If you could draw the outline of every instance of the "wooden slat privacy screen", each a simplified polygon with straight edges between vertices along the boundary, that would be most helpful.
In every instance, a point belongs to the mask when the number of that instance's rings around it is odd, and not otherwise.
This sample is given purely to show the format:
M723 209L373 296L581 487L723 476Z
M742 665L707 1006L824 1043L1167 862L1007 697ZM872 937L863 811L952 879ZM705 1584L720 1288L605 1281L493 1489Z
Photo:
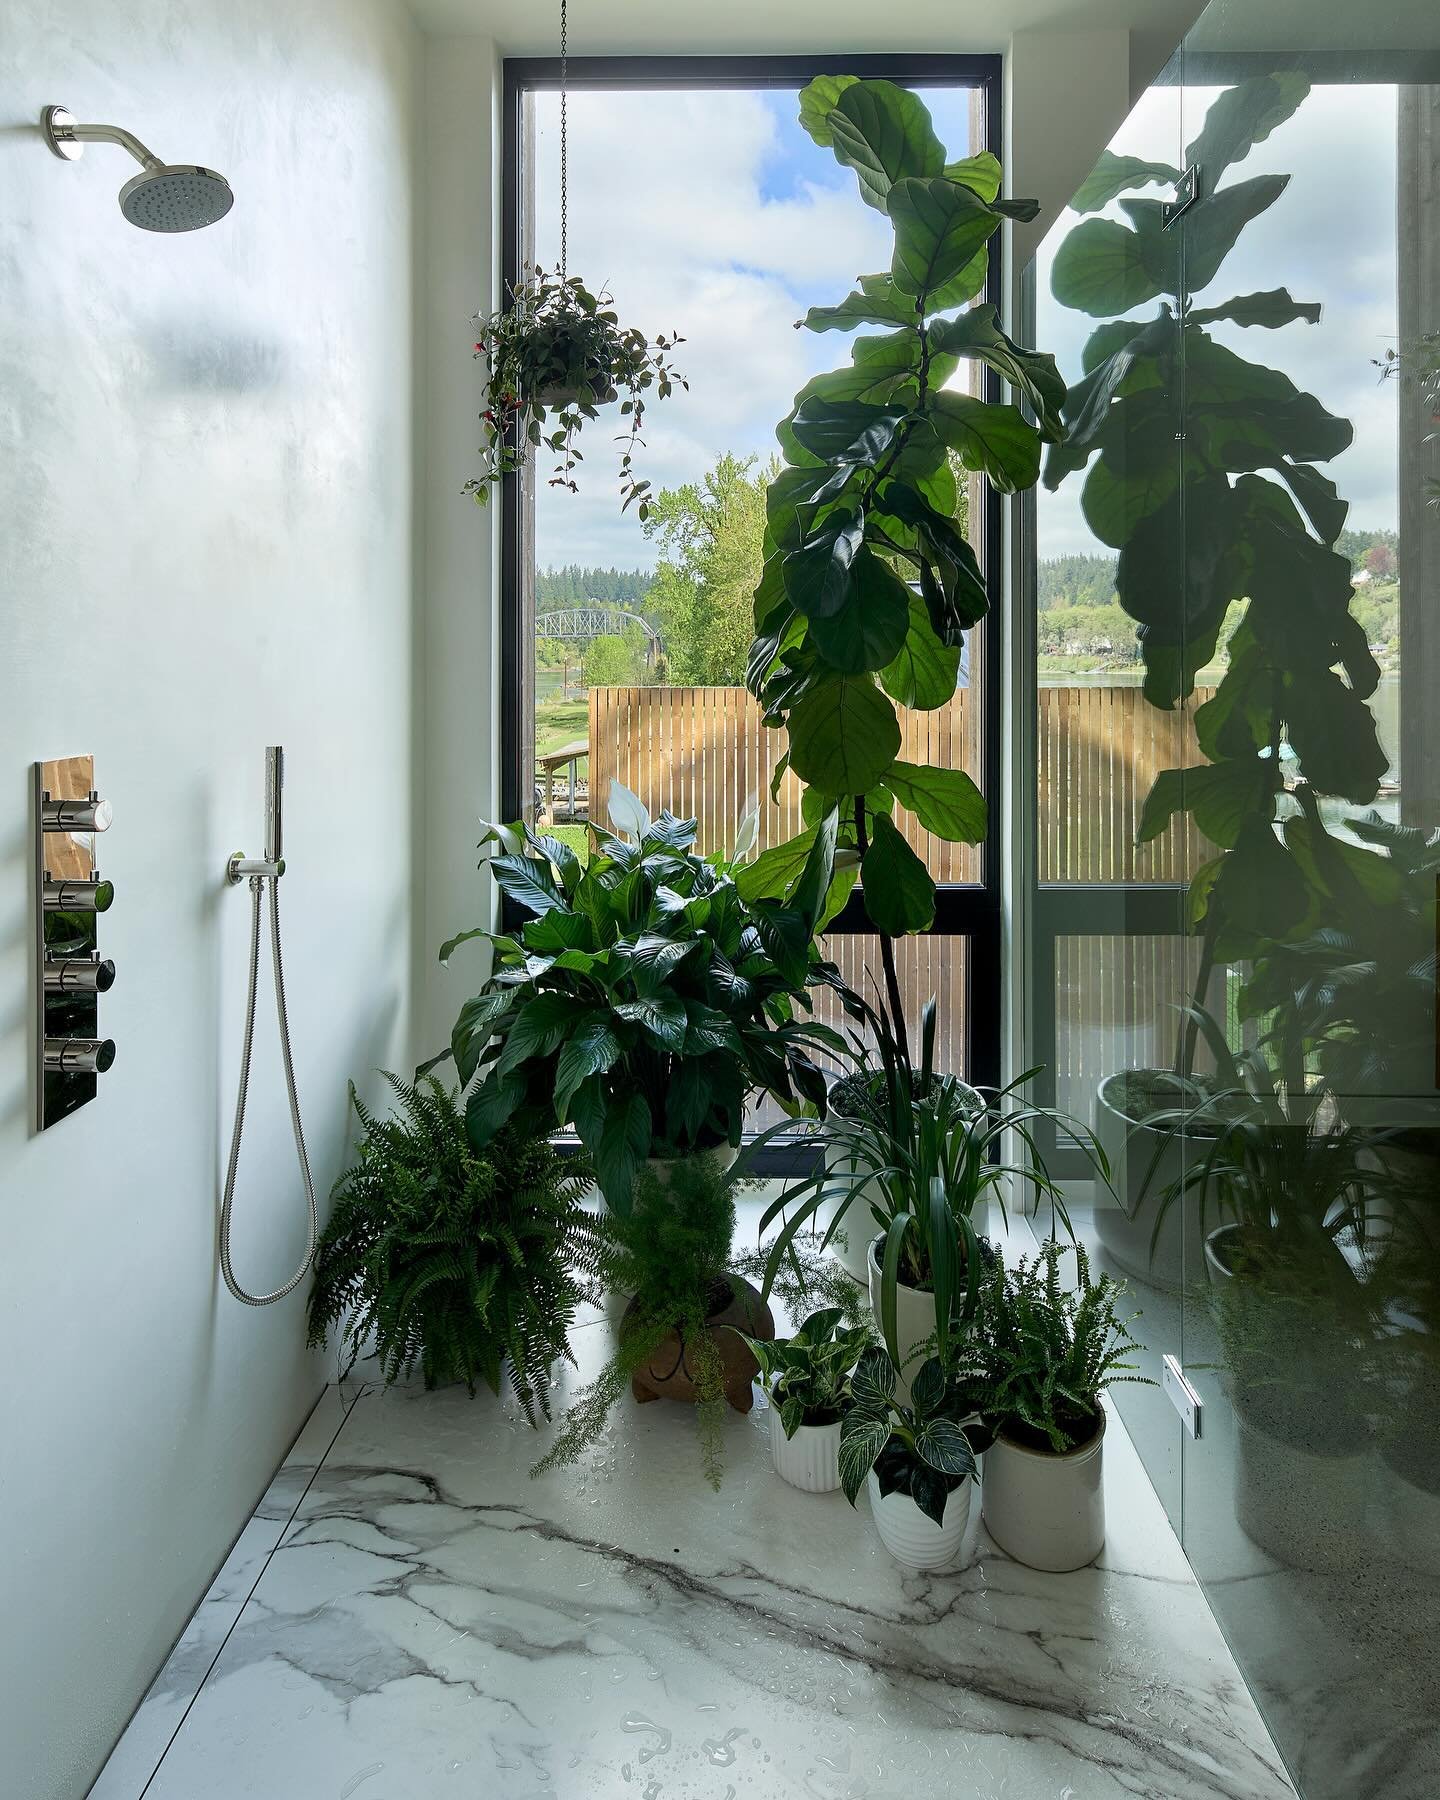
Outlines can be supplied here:
M1039 878L1042 883L1171 883L1184 881L1215 851L1188 821L1176 823L1157 841L1140 847L1134 842L1142 804L1158 771L1201 761L1194 735L1193 708L1210 695L1199 689L1190 709L1166 713L1148 705L1137 686L1041 688L1038 694ZM801 832L800 783L786 773L775 806L768 799L773 770L784 750L784 734L763 728L756 700L741 687L592 687L589 696L589 790L592 815L603 822L610 780L618 779L655 810L699 820L699 847L706 852L729 850L739 818L752 798L761 799L761 848ZM980 707L971 690L961 690L949 705L929 713L902 713L905 759L975 771L980 763ZM908 814L896 819L939 882L970 882L980 878L977 852L933 838Z

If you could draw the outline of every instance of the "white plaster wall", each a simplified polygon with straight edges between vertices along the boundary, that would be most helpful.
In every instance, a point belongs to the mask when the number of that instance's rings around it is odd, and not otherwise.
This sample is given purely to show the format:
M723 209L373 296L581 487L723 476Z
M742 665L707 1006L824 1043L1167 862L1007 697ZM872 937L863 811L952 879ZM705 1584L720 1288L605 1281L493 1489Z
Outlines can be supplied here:
M406 12L381 0L6 0L0 61L0 1369L0 1791L30 1800L75 1800L84 1790L317 1394L325 1368L304 1351L304 1289L273 1310L244 1310L222 1288L216 1262L217 1195L238 1060L249 900L218 880L229 850L259 845L263 745L278 740L289 752L285 926L296 1061L318 1187L325 1193L346 1149L346 1077L408 1061L412 859L414 163L419 40ZM32 1136L28 767L35 758L91 751L116 816L100 864L118 890L102 939L119 972L102 1017L119 1050L96 1103L41 1137ZM218 166L237 193L233 214L211 230L166 239L124 224L115 197L133 167L119 150L95 146L70 167L49 157L34 127L41 105L130 126L164 157ZM263 1012L236 1240L242 1275L267 1287L289 1272L302 1244L302 1197L288 1136L270 1013Z

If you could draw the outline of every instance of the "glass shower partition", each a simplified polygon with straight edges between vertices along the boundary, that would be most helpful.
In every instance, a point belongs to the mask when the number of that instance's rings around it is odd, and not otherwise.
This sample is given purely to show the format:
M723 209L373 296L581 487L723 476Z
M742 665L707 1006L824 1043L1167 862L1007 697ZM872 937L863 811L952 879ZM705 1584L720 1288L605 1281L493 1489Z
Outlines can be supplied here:
M1191 1438L1161 1389L1121 1389L1116 1401L1301 1792L1312 1800L1427 1800L1440 1792L1440 1134L1435 968L1440 806L1440 10L1214 0L1052 232L1036 262L1037 341L1057 347L1072 390L1070 443L1057 453L1039 504L1036 1053L1056 1070L1057 1093L1117 1151L1115 1192L1076 1212L1100 1262L1126 1275L1142 1308L1149 1374L1171 1353L1201 1398L1201 1435Z

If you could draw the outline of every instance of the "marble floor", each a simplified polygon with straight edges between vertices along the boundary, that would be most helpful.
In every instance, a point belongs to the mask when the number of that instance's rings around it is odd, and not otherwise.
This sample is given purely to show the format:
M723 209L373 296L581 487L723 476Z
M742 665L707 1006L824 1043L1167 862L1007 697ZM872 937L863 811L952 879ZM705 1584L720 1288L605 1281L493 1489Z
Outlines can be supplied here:
M960 1565L942 1575L909 1574L887 1557L861 1504L790 1490L772 1474L764 1411L728 1418L726 1479L718 1496L702 1483L690 1409L621 1401L606 1437L579 1469L531 1481L527 1468L547 1439L492 1396L363 1385L330 1389L92 1791L93 1800L573 1800L634 1795L636 1800L1119 1800L1272 1800L1293 1790L1118 1419L1106 1439L1110 1540L1097 1566L1066 1576L1040 1575L1007 1560L974 1524ZM604 1360L610 1326L599 1318L575 1333L581 1376L566 1371L557 1399Z

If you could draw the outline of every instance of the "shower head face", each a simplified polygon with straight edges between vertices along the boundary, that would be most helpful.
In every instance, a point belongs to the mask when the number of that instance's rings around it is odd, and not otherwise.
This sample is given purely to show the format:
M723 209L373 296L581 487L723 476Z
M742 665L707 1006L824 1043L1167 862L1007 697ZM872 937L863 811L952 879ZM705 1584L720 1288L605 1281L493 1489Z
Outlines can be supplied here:
M216 171L197 165L159 165L142 171L124 184L119 196L122 213L131 224L146 230L169 233L194 230L213 224L225 216L233 206L233 193L226 179Z

